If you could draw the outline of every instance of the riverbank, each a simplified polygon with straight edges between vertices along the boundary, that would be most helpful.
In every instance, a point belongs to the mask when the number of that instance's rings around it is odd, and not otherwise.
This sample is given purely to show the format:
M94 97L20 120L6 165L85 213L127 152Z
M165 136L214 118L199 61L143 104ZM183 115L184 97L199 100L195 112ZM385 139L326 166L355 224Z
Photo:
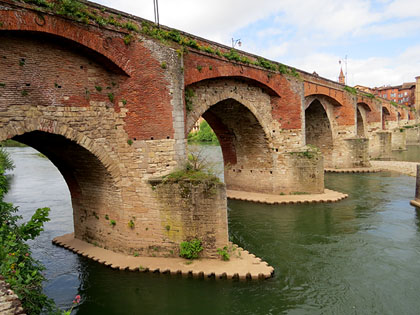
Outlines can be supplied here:
M114 269L145 272L160 273L175 275L181 275L184 277L211 278L220 279L238 279L242 280L249 279L255 280L260 279L266 279L272 277L275 269L259 258L245 250L235 245L230 245L233 249L230 255L230 260L226 261L219 259L208 259L202 258L195 260L188 260L181 258L149 257L134 257L97 247L91 244L75 238L73 232L53 239L53 244L66 248L80 255L91 259Z
M417 165L420 164L416 162L394 161L379 161L373 160L369 162L373 165L371 166L378 169L396 172L406 175L412 176L416 176L417 169Z
M4 315L25 315L25 313L21 305L21 303L17 295L11 290L9 285L5 282L3 277L1 275L0 278L0 313Z

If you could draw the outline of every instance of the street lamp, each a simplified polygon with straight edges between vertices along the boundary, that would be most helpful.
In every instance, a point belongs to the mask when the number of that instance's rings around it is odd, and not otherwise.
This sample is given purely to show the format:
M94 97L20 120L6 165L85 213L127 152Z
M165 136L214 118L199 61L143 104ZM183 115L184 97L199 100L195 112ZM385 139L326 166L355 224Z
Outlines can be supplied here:
M157 24L159 28L159 15L158 0L153 0L154 2L154 12L155 24Z
M232 48L236 48L235 47L237 44L240 48L242 44L241 42L241 39L236 39L236 40L233 38L231 39L232 43Z

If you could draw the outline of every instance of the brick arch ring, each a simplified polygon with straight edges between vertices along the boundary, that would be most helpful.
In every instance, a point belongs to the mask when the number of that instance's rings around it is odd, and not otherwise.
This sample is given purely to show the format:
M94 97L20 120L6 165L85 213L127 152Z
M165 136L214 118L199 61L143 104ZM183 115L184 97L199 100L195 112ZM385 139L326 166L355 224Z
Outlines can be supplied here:
M33 119L27 119L23 121L16 122L11 122L0 129L0 141L2 141L20 135L34 131L42 131L48 133L62 136L76 143L88 151L97 158L116 182L121 176L121 170L117 167L111 167L114 165L118 165L108 154L103 151L103 146L98 146L93 140L77 131L65 125L61 124L56 121L43 118L37 118Z
M194 97L193 102L193 111L187 115L187 122L186 127L188 132L192 129L196 121L209 109L216 104L220 102L228 99L232 99L236 101L249 110L254 116L263 130L265 135L267 138L269 143L271 143L271 139L270 128L264 124L262 118L253 104L252 101L247 99L246 96L230 91L228 87L223 93L216 93L206 98L206 102L197 102L198 97Z

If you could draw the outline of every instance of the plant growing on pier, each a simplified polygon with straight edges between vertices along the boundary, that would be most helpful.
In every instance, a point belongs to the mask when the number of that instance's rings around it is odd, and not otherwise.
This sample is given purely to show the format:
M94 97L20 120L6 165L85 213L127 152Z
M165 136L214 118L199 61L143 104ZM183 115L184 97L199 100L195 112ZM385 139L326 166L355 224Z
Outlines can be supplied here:
M161 68L163 69L167 69L167 63L166 62L162 62L161 64Z
M128 223L128 227L132 229L134 229L135 225L134 221L132 220L131 219Z
M192 239L191 241L187 241L181 242L180 247L180 257L181 257L192 260L193 259L197 259L199 256L199 254L203 249L201 240L197 239Z
M162 181L166 182L168 181L179 182L185 180L200 183L207 183L210 190L215 186L213 185L220 183L220 179L215 175L214 164L210 162L203 156L203 152L200 150L190 150L192 151L188 154L188 158L183 167L165 176Z
M230 260L230 256L228 251L228 247L226 246L224 246L223 249L219 248L218 247L217 252L221 257L221 259L225 261L229 261Z
M99 92L101 92L102 91L102 87L100 86L95 86L95 89Z
M110 225L113 226L117 225L116 224L116 221L112 219L110 221Z
M112 93L108 93L108 97L111 103L112 102L114 101L114 94Z

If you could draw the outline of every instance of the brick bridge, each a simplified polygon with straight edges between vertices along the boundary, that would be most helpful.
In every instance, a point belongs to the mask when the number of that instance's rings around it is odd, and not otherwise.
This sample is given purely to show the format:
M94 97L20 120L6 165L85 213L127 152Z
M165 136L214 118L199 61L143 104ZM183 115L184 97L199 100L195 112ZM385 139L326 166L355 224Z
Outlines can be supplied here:
M403 149L410 129L401 127L415 123L415 113L329 80L278 64L181 32L155 26L139 18L91 3L51 6L48 2L0 0L0 140L12 138L29 145L45 154L64 176L71 194L76 237L115 251L138 252L143 255L176 256L179 242L192 237L199 237L204 240L208 257L227 242L226 193L223 185L217 186L216 193L206 195L206 184L182 183L157 184L160 178L182 165L186 157L186 136L200 116L206 119L218 136L224 156L226 189L276 194L298 192L321 193L324 189L324 167L333 168L368 167L370 158L388 157L391 149Z

